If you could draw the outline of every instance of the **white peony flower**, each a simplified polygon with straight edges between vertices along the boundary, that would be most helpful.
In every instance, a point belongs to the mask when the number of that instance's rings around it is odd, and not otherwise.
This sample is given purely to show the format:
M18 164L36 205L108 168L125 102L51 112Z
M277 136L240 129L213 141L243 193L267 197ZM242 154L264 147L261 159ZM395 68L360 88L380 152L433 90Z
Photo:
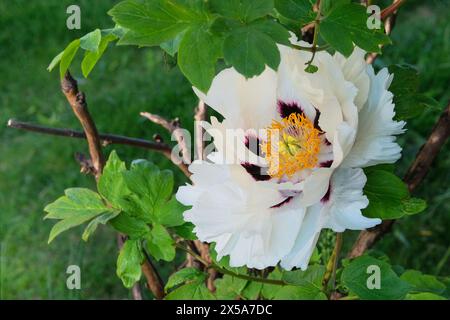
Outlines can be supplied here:
M360 210L368 206L368 199L362 192L367 179L362 168L383 163L392 163L399 159L401 150L394 136L403 132L404 122L394 121L393 94L387 90L393 78L385 68L376 75L372 66L366 64L363 51L357 47L348 59L337 53L333 56L326 52L317 52L314 62L319 71L312 74L304 72L305 64L312 54L279 45L282 60L277 72L267 67L261 75L247 79L232 68L225 69L216 76L207 95L194 88L200 98L224 117L222 123L212 116L208 131L215 140L216 151L209 156L208 161L195 161L190 167L193 184L180 187L176 199L192 208L184 213L185 219L196 225L194 230L200 240L214 243L219 258L230 254L230 265L262 269L280 263L284 269L306 269L322 228L329 228L337 232L366 229L379 224L382 220L363 217ZM226 138L229 131L236 132L237 143L230 143ZM225 159L234 159L233 163Z

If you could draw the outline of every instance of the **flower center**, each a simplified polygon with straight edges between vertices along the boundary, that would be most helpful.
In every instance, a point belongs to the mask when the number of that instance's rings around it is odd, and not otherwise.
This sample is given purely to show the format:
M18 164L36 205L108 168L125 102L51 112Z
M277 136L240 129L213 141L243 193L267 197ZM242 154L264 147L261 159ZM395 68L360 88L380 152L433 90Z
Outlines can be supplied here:
M287 117L283 118L282 121L273 121L271 126L267 128L267 140L261 144L261 149L264 153L269 166L268 173L270 176L280 178L284 175L290 177L300 170L314 168L318 161L318 154L320 150L320 130L316 129L311 121L303 115L298 113L292 113Z

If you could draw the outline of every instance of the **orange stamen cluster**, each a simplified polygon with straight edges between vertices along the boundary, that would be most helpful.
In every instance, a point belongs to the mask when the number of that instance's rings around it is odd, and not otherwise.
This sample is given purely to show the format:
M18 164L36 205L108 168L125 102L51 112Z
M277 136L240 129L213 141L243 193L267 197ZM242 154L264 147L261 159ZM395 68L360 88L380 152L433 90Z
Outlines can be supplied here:
M311 121L303 115L298 113L293 113L279 121L273 121L271 126L267 130L267 140L261 144L261 149L265 154L266 159L269 165L268 173L273 177L280 178L285 175L290 177L300 170L313 168L317 165L320 148L320 130L316 129Z

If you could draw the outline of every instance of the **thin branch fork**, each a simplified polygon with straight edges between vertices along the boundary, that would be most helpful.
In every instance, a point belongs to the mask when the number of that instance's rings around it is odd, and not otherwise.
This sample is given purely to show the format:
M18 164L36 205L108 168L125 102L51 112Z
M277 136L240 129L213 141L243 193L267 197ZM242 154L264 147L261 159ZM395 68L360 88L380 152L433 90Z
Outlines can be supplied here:
M434 160L450 135L450 102L441 115L424 145L420 149L414 161L403 179L412 193L423 180L428 172ZM350 258L354 258L362 255L367 250L373 246L382 236L390 231L395 220L386 220L381 224L374 228L360 232L360 233L348 256Z
M140 115L146 118L152 122L161 126L166 129L169 133L173 135L177 141L182 155L182 160L180 163L179 159L174 159L171 152L165 154L168 158L182 170L187 177L190 177L191 174L188 169L188 165L191 163L190 154L190 150L187 144L187 139L184 134L184 129L180 127L180 122L178 118L170 121L161 116L147 112L141 112Z
M101 150L101 144L97 129L93 120L88 110L85 94L78 91L78 86L75 80L68 71L67 71L64 77L61 81L61 88L74 113L78 119L84 130L86 137L93 166L95 170L95 176L97 180L101 174L105 162Z

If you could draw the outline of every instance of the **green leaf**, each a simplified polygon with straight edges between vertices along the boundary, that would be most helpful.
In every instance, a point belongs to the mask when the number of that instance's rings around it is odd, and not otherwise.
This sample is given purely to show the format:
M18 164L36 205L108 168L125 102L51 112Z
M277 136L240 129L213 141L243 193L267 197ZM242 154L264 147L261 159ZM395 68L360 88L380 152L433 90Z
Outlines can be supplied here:
M106 50L108 46L111 41L114 41L118 38L113 34L109 34L104 37L101 40L99 44L98 49L97 51L86 51L81 65L82 71L84 77L87 78L90 73L93 69L102 56Z
M89 223L85 229L83 233L82 238L84 241L88 241L89 237L95 232L99 224L103 224L104 225L109 221L117 216L120 212L121 211L117 211L113 212L108 212L100 215L95 218L91 221Z
M321 2L321 6L322 12L325 16L334 9L338 7L343 5L350 4L351 0L322 0Z
M64 51L63 51L58 54L58 55L54 57L47 68L47 69L50 73L58 63L59 64L61 60L64 53Z
M167 227L174 227L183 225L185 222L183 218L183 212L187 210L187 207L178 202L175 197L171 197L173 198L167 202L163 205L162 209L156 212L156 222L157 222Z
M369 52L381 52L379 45L391 43L389 37L380 30L367 28L366 22L368 17L364 6L352 3L335 7L320 24L320 34L324 40L330 44L334 48L345 56L349 56L353 50L353 43L365 50Z
M165 286L166 291L172 288L188 281L199 281L197 282L204 281L206 278L206 274L195 268L183 268L170 276Z
M63 78L70 65L76 54L79 48L80 44L80 39L75 39L77 40L72 41L65 49L61 57L60 64L60 77Z
M403 212L407 215L413 215L419 213L423 211L427 208L427 204L425 200L417 198L410 198L402 201L402 212Z
M65 196L60 197L54 202L46 206L44 210L49 213L43 219L64 219L76 216L93 217L110 210L110 209L106 207L99 195L93 191L83 188L70 188L65 190Z
M233 30L231 34L225 39L223 51L225 60L235 68L238 72L242 74L247 78L261 74L264 70L266 65L275 70L277 69L280 62L280 54L275 42L270 36L263 33L256 28L249 26L245 26Z
M282 274L282 280L288 283L292 284L292 286L284 286L276 292L274 299L291 300L303 300L307 299L316 300L322 300L327 299L326 295L322 291L322 280L325 273L325 267L320 265L313 265L308 267L308 269L304 271L300 270L290 271L284 271Z
M320 290L314 287L306 286L307 287L291 286L282 286L276 293L274 299L277 300L327 300L327 296Z
M247 299L248 300L256 300L259 298L261 291L263 287L263 283L259 282L251 281L250 283L249 281L245 288L241 291L241 296Z
M350 291L362 299L373 300L384 300L403 299L412 287L405 281L399 278L388 263L369 256L361 256L350 262L348 266L344 268L341 278L343 283ZM379 288L371 286L373 284L372 280L379 276L380 277Z
M229 0L225 1L221 0L211 0L210 4L213 11L225 17L243 21L248 22L252 21L258 18L264 17L272 12L274 5L273 0L260 0L256 1L252 0Z
M408 294L405 299L406 300L448 300L444 297L440 296L433 293L425 292L421 292L423 293Z
M246 286L248 281L243 279L238 278L228 275L224 275L223 277L214 281L216 289L216 295L218 299L225 300L234 300L240 297L242 292Z
M207 92L215 75L215 66L217 61L221 54L223 39L213 35L205 28L193 28L188 30L181 41L178 54L178 64L181 70L191 83L202 91Z
M174 227L172 229L174 232L182 238L188 240L196 240L197 238L195 234L193 232L194 227L195 227L192 223L188 222L180 226Z
M134 161L129 171L122 172L126 184L129 190L137 196L129 199L129 200L134 202L140 211L140 217L145 221L150 223L156 221L158 215L165 206L172 193L174 181L172 172L168 170L160 171L158 167L147 161L144 160Z
M119 44L129 44L143 46L154 46L173 39L178 35L194 24L204 23L207 21L207 17L204 13L196 11L193 7L183 6L180 1L162 0L147 0L141 3L137 1L125 1L121 2L112 8L108 13L116 23L125 28L130 30L120 39Z
M264 298L269 299L274 299L278 292L281 288L282 287L278 285L268 284L264 284L261 293ZM267 278L270 279L277 280L281 280L283 276L283 272L277 267L269 274Z
M52 242L54 238L64 231L77 226L103 213L112 211L111 208L106 207L101 198L98 194L88 189L80 188L73 188L65 190L65 196L61 197L54 202L46 206L44 210L49 213L43 219L63 219L54 225L50 232L48 243Z
M145 235L146 243L146 247L149 252L156 260L172 261L175 257L176 250L175 252L174 242L171 236L163 226L157 224L152 227L151 232Z
M389 72L393 74L393 79L389 89L394 94L393 101L395 104L396 120L407 120L421 115L426 108L431 107L435 107L437 103L423 94L419 93L419 79L418 72L414 67L407 65L393 65L389 67Z
M160 47L167 53L171 56L173 57L178 52L181 41L183 39L184 33L185 32L178 34L175 38L167 41L160 44Z
M98 51L102 36L101 33L100 29L97 29L93 31L80 38L80 47L87 51L96 52Z
M304 69L304 70L309 73L314 73L318 71L318 67L316 65L310 64Z
M382 170L371 170L366 172L367 178L367 182L364 188L364 194L369 198L369 206L363 210L363 214L367 217L373 218L390 219L396 219L401 217L405 214L403 210L403 201L409 198L409 193L407 188L403 181L392 173Z
M122 199L131 193L127 187L124 180L123 173L127 170L124 162L122 162L115 151L112 151L100 177L98 181L97 187L100 194L110 202L114 207L118 208L122 208Z
M251 23L249 27L253 28L269 36L277 43L289 46L291 45L290 40L289 42L290 35L289 31L280 24L273 20L262 19L264 20L258 20Z
M440 294L444 293L446 289L446 285L438 280L435 276L429 275L425 275L419 271L413 270L408 270L402 274L400 278L405 281L409 283L412 287L412 292L427 292L436 294Z
M133 286L139 280L141 276L141 265L144 258L139 241L140 240L127 240L120 251L117 261L117 267L116 272L117 276L121 279L125 287L129 288Z
M315 19L314 13L312 10L312 3L308 0L275 0L275 7L278 12L283 16L290 19L298 21L301 25L311 21Z
M214 296L208 289L203 281L194 281L184 285L170 292L165 298L167 300L215 300Z
M282 275L282 280L288 283L298 286L308 286L315 287L320 290L322 285L322 280L324 276L325 272L325 267L321 265L311 265L304 271L300 270L290 271L284 271Z
M91 219L94 216L72 216L74 217L67 218L56 223L52 228L49 235L48 244L50 244L58 235L67 230L77 226Z
M112 226L118 231L131 237L132 238L140 238L147 234L150 230L147 224L143 221L131 216L127 212L123 212L114 218L109 221Z

